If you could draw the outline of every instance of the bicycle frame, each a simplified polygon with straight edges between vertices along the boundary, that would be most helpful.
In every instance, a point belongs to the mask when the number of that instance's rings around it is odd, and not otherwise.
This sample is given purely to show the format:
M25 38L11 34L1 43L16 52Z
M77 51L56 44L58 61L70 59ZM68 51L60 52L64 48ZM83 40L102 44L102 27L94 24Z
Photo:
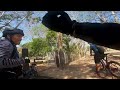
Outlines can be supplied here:
M104 54L104 59L100 59L102 60L100 62L105 66L106 66L108 62L107 58L107 54Z
M119 77L120 79L120 75L117 75L113 72L112 71L117 69L115 68L114 67L111 71L111 67L110 64L115 64L119 66L120 66L120 63L113 61L108 61L107 58L107 54L105 54L104 60L103 58L100 62L102 67L103 67L102 71L106 71L106 73L104 73L104 77L103 75L102 77L100 73L101 71L98 73L99 76L103 78L104 78L108 75L110 74L108 74L109 72L113 79L113 76L118 78Z

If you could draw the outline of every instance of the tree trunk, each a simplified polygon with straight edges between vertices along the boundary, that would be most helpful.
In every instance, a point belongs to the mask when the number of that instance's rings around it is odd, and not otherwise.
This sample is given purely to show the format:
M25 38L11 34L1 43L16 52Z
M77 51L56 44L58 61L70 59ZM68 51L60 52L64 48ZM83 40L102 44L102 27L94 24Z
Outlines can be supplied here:
M63 45L61 44L63 44L62 37L62 33L58 32L57 35L58 35L57 42L58 52L58 56L59 62L58 60L59 64L60 65L56 65L60 67L59 68L63 69L65 64L65 58L64 53L62 47L63 49Z
M58 49L62 49L62 33L58 32L57 45Z

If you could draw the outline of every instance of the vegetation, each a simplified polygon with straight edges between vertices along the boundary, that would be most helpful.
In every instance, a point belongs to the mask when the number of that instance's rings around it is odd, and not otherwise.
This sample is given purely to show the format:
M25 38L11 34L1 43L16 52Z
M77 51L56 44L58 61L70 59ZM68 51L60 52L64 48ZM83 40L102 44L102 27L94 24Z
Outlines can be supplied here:
M23 27L27 29L23 31L25 32L25 34L24 41L26 38L29 42L24 43L22 46L23 47L25 47L29 49L29 55L32 56L44 56L48 54L46 53L51 53L55 51L58 47L57 46L57 32L50 30L43 25L41 23L42 15L43 17L46 12L47 11L0 11L0 31L1 31L5 28L23 28ZM80 11L82 12L74 11L66 11L72 19L74 19L80 22L98 22L102 23L107 22L114 22L119 23L119 11L85 11L87 12ZM86 53L89 49L89 48L88 44L84 41L79 39L74 38L68 35L64 35L64 33L62 37L63 39L63 44L62 42L64 52L65 52L67 56L68 54L68 58L73 58L77 56L78 58L86 55Z

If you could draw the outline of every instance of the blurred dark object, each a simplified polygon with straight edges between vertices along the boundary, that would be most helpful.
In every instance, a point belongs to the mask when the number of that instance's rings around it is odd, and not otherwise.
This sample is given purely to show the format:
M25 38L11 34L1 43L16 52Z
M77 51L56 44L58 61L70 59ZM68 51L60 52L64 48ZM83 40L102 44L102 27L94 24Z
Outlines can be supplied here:
M81 23L71 20L68 14L63 11L49 11L43 18L42 23L47 27L52 30L66 34L68 34L77 38L79 38L87 42L106 47L114 49L116 49L120 50L120 39L119 41L120 35L120 24L116 23L91 23L85 22Z
M25 61L25 63L23 65L23 70L25 71L29 70L29 65L30 61L28 57L28 49L27 48L23 48L22 51L22 57Z

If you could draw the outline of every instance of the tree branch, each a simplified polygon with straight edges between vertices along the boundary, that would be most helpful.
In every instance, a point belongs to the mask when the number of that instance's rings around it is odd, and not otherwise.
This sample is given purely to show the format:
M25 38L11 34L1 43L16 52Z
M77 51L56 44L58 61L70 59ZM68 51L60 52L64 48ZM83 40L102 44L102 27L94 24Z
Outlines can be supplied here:
M3 26L0 27L0 30L4 27L8 26L15 18L12 19L7 23Z
M102 23L107 22L106 18L102 16L99 15L101 14L99 14L95 11L96 14L99 18Z
M4 15L5 11L4 10L0 16L0 18Z
M28 15L27 15L24 17L23 18L20 22L21 23L17 23L19 24L14 28L17 28L25 19Z
M115 20L116 23L120 23L119 22L118 18L114 11L111 11L112 15L114 16Z

